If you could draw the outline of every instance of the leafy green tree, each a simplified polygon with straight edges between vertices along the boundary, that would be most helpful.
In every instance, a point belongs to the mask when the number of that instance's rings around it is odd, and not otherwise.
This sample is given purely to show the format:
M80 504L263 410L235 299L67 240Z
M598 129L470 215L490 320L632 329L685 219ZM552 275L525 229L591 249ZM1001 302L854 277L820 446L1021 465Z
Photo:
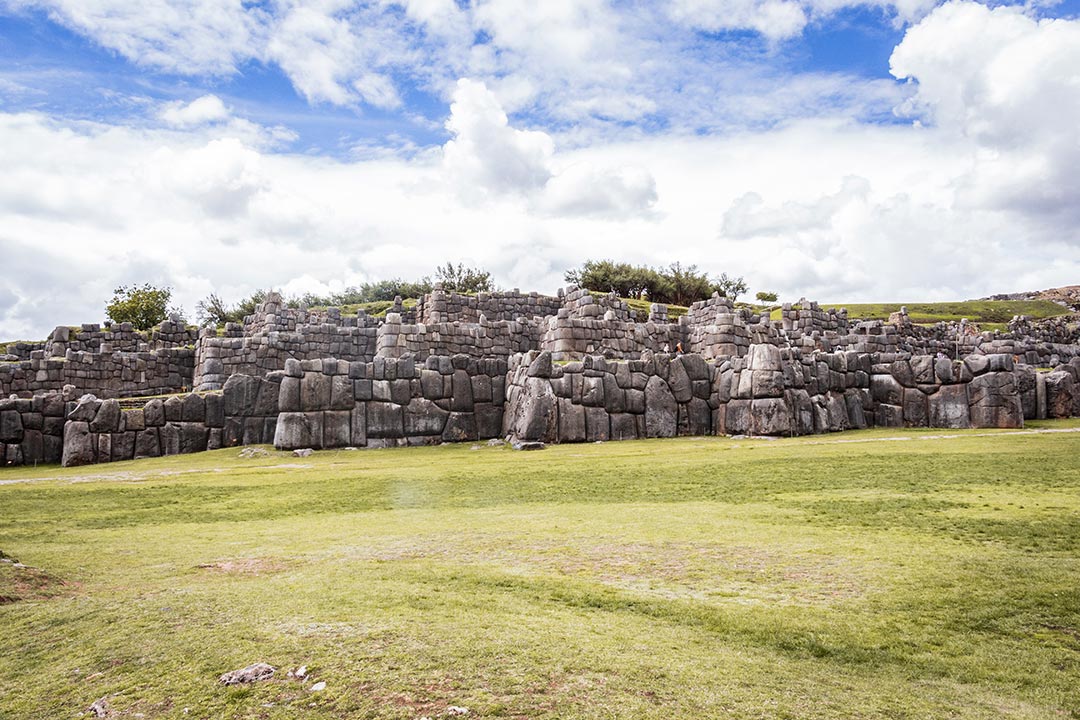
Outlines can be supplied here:
M168 287L155 287L148 283L141 286L121 286L115 290L113 298L106 306L106 316L115 323L130 322L138 330L146 330L164 321L169 311L168 306L172 296L172 289Z
M584 263L581 268L568 270L564 275L566 282L591 290L601 292L615 292L619 297L638 298L644 292L656 302L667 302L657 296L665 294L666 289L660 276L655 270L646 266L634 266L627 263L619 263L609 260L594 261L590 260Z
M477 268L466 267L460 263L455 267L453 263L449 262L444 266L437 267L435 272L438 281L442 283L444 290L449 291L468 293L491 292L494 288L490 272Z
M778 299L778 295L776 292L762 291L756 294L756 299L761 303L775 303Z
M212 325L221 326L229 322L242 322L245 317L254 313L256 305L265 301L267 290L257 290L250 296L241 300L235 305L228 305L216 294L212 293L196 305L196 317L201 325Z
M729 277L726 273L722 273L719 279L714 284L712 289L735 302L739 296L747 292L748 287L743 277Z
M586 261L580 268L567 271L564 276L566 281L590 290L602 292L614 292L621 297L637 298L645 294L654 302L681 305L688 305L696 301L706 299L715 291L723 287L722 293L727 294L735 290L746 292L746 286L742 278L730 279L724 274L720 280L713 281L695 265L685 266L678 262L661 269L616 262L610 260L594 261Z

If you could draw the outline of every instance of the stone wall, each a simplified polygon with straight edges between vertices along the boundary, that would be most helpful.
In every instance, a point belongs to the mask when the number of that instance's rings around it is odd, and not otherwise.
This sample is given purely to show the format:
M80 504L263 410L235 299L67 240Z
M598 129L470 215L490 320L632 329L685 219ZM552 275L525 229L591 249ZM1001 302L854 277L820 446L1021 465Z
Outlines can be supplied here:
M288 362L280 388L279 415L274 443L279 449L359 447L381 447L434 444L494 438L501 436L507 362L499 358L480 360L461 354L452 356L430 356L421 364L410 355L399 358L376 358L370 363L333 360Z
M553 362L551 352L530 351L503 358L477 359L466 355L432 356L419 363L412 355L361 362L287 359L285 369L262 377L233 375L221 391L156 398L143 403L85 395L74 402L73 390L0 401L0 457L5 465L63 461L63 465L81 465L271 442L281 449L427 445L507 436L522 441L585 442L685 435L801 435L867 427L1022 428L1024 419L1080 416L1080 358L1046 373L1014 362L1011 355L970 356L958 362L945 357L809 352L763 343L749 346L746 356L707 361L703 356L644 353L638 359L612 360L596 355L562 365Z
M396 358L409 354L422 361L431 356L447 356L464 354L476 359L491 357L505 358L512 354L533 349L537 346L539 330L534 322L526 319L489 321L483 316L478 323L452 322L443 322L431 324L403 322L396 314L388 313L385 323L377 329L375 357ZM346 358L352 360L367 360L371 358Z
M126 408L116 399L101 400L89 394L70 404L62 428L62 465L74 466L198 452L241 445L268 443L273 440L278 414L277 402L281 378L279 373L266 378L238 375L231 377L222 391L199 394L174 395L166 399L155 398L137 407Z
M92 393L100 397L127 397L143 395L175 393L191 388L195 362L195 351L190 347L173 347L137 352L87 352L68 349L63 357L49 357L45 351L38 350L31 353L31 359L12 363L0 363L0 398L14 394L23 397L62 390L65 385L74 385L80 393Z
M1015 371L1011 356L996 355L960 362L923 357L876 362L882 358L863 353L803 353L769 344L751 344L745 357L732 357L709 363L700 355L673 356L647 353L640 359L620 363L593 356L561 366L553 363L551 353L531 353L511 358L504 432L525 441L568 442L716 434L799 435L868 427L1022 427L1027 403L1036 414L1034 371L1028 367Z
M492 322L548 317L557 313L563 306L562 292L556 297L542 295L535 292L524 294L517 291L483 293L468 295L444 291L437 286L432 293L420 300L416 308L416 322L429 325L433 324L459 322L474 324L479 323L482 316Z
M67 411L63 395L59 393L50 393L23 399L0 399L0 465L35 465L39 463L54 463L61 462L65 417Z

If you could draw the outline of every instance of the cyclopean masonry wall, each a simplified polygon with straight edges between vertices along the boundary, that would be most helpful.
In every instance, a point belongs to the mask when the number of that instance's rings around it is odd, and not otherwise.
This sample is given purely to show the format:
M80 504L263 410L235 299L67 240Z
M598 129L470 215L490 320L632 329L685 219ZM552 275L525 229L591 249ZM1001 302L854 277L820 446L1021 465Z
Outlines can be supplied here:
M150 351L130 352L110 351L106 348L106 352L67 351L63 357L48 357L42 350L32 352L30 360L0 364L0 396L16 395L28 397L42 393L54 392L66 385L73 385L83 392L93 393L102 397L124 397L178 392L191 386L195 362L195 350L184 347L171 347Z
M429 356L422 365L410 355L399 358L376 358L370 363L334 361L288 361L280 389L279 414L274 444L281 449L426 445L493 438L501 436L507 365L502 358L478 360L462 354L451 356Z
M1080 416L1080 345L1073 325L1013 319L1008 332L982 333L966 322L919 327L901 310L887 322L849 320L846 314L805 302L784 308L778 323L718 296L692 304L685 316L672 323L664 306L654 305L644 319L617 298L570 287L556 296L499 292L468 297L436 290L409 312L398 302L383 321L360 314L348 318L335 308L318 312L286 308L273 293L243 324L229 324L222 335L205 331L191 348L192 330L171 320L149 333L137 333L128 326L59 328L44 343L16 343L0 364L0 396L20 395L0 409L0 463L55 461L57 438L71 445L71 462L88 462L277 440L282 447L388 446L512 435L553 437L557 441L604 439L690 433L802 434L865 426L1020 427L1024 418ZM218 413L214 394L144 402L114 418L112 399L190 389L217 391L228 409ZM661 351L681 343L688 353L677 358ZM80 408L74 399L89 392L95 395ZM49 395L62 392L63 411Z
M504 433L525 441L572 442L716 434L801 435L868 427L1023 427L1025 407L1037 414L1032 368L1014 369L1011 355L984 356L972 362L919 357L874 364L872 355L853 353L803 353L766 344L751 345L746 358L727 358L711 364L698 355L669 356L645 354L642 359L615 363L596 356L561 366L552 363L549 353L531 353L511 358Z
M60 393L51 393L23 399L0 399L0 465L34 465L40 463L56 463L61 461L66 410L64 396Z
M17 360L0 363L0 396L18 395L24 397L59 391L66 385L74 385L79 391L93 393L101 397L121 397L178 392L191 387L195 361L196 331L174 318L146 332L135 331L128 322L104 329L94 323L79 328L57 327L46 342L30 344L20 343L15 345L16 354L3 356Z
M239 375L231 377L222 391L199 394L174 395L166 399L155 398L137 407L126 408L116 399L101 400L86 394L75 403L70 403L63 426L62 462L65 467L198 452L242 445L269 443L273 441L278 415L277 403L281 378L279 374L267 378Z

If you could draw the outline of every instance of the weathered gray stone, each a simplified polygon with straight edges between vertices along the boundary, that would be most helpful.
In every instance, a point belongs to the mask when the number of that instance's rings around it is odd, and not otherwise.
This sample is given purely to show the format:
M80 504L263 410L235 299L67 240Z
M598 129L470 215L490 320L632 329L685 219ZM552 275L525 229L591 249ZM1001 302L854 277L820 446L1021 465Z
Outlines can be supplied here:
M185 422L190 422L205 423L206 419L206 406L204 398L197 394L192 393L182 397L182 406L181 419Z
M712 435L712 411L707 401L700 398L694 397L686 404L680 406L680 412L686 411L687 419L688 433L695 436Z
M163 456L175 455L180 453L180 430L178 424L171 422L167 422L160 430L161 452Z
M258 396L262 382L260 378L247 375L234 374L224 383L223 392L224 413L228 417L237 417L250 415L258 400Z
M587 438L585 408L580 405L576 405L568 398L560 398L558 411L559 423L558 441L565 443L584 442Z
M451 412L447 420L442 436L444 441L449 442L464 442L478 440L478 435L475 417L474 413L467 413Z
M604 381L602 376L589 376L582 378L581 405L591 407L601 407L605 405L604 396L605 388Z
M400 438L404 436L403 415L403 407L393 403L374 401L366 403L367 413L367 438Z
M425 398L413 398L404 409L404 432L406 436L438 436L443 434L450 412L438 407L434 402Z
M639 422L643 425L644 420L640 416L627 413L617 413L609 416L611 429L610 434L610 440L632 440L640 437Z
M472 390L472 381L466 370L462 369L458 369L453 372L452 388L451 409L456 412L472 412L474 408L474 400Z
M7 443L18 443L22 442L24 434L24 429L20 413L15 409L0 411L0 442Z
M693 397L691 381L680 356L670 363L668 381L668 386L677 403L686 403Z
M903 393L903 417L904 425L908 427L929 427L929 414L927 397L921 390L906 388Z
M93 395L87 394L80 397L74 408L67 414L68 420L88 423L94 420L101 402Z
M726 405L725 433L729 435L741 435L749 433L751 429L751 400L747 399L736 399L729 401Z
M145 429L145 418L143 408L127 409L122 412L123 418L123 425L126 431L140 431Z
M503 419L503 412L502 407L494 405L494 403L476 403L474 407L474 414L476 419L478 435L480 439L488 439L500 437L502 433Z
M527 372L528 377L551 378L553 368L551 352L545 351L540 353L530 365Z
M164 406L163 401L159 399L153 399L146 403L143 409L145 426L148 428L153 427L159 427L165 424Z
M85 421L68 421L65 426L62 465L66 467L71 467L92 464L96 461L96 444L89 430L89 423Z
M158 457L161 455L159 427L151 427L136 433L135 452L134 458L142 458Z
M203 424L195 422L184 422L179 424L179 453L184 454L202 452L207 450L209 429Z
M585 419L586 439L590 442L605 442L610 440L610 423L608 411L601 407L587 407L585 410Z
M276 448L283 450L290 450L311 446L316 443L312 443L316 430L319 434L318 443L321 447L322 439L321 435L322 431L321 423L312 423L312 414L296 412L285 412L279 414L273 443Z
M782 436L792 434L791 415L790 408L784 398L765 398L750 400L750 435Z
M754 398L778 398L782 396L784 391L783 379L784 377L783 372L767 370L752 370L745 373L749 375L751 379L751 396Z
M223 396L219 393L214 392L209 394L204 397L206 416L206 426L213 428L222 428L225 420Z
M1057 370L1044 375L1046 402L1046 415L1050 418L1065 418L1073 415L1076 395L1076 384L1072 374L1063 370Z
M301 408L305 412L313 412L326 410L331 404L332 381L331 377L320 372L307 372L301 380L300 397ZM227 414L232 414L226 409Z
M547 379L536 377L526 378L523 390L515 399L504 418L506 433L521 441L557 442L558 436L558 412L557 399Z
M352 433L351 429L352 423L351 410L333 410L323 413L323 439L321 447L326 448L341 448L350 446L352 442L351 437ZM340 377L348 381L347 376L341 375L334 378Z
M358 447L364 447L367 443L367 420L366 405L363 403L356 403L351 413L351 445Z
M870 388L873 399L876 403L895 405L903 405L904 387L892 375L876 374L871 376L870 381Z
M647 383L645 391L646 404L645 415L646 436L651 438L660 437L674 437L677 429L677 401L667 383L654 375Z
M948 428L970 428L970 420L967 385L943 385L939 391L928 397L928 409L929 423L931 427Z
M171 396L164 401L164 412L166 423L182 421L183 402L179 396Z
M782 370L782 362L780 352L776 346L769 344L754 344L749 347L747 358L747 368L751 370L755 370L778 371Z

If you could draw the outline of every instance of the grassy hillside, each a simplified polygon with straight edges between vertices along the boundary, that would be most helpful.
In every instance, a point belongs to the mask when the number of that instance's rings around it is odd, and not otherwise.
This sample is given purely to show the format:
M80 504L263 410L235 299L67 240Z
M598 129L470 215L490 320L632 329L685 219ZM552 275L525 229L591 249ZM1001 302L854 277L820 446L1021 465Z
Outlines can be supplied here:
M343 315L355 315L361 308L370 316L377 318L385 318L386 314L394 305L393 301L375 301L367 303L355 304L339 306ZM403 306L407 309L415 308L418 300L411 298L402 299ZM317 306L310 308L313 310L321 310L325 311L328 308L324 306Z
M1049 301L998 301L977 300L971 301L931 303L880 303L864 304L818 303L823 308L837 308L846 307L850 318L887 320L890 314L905 306L913 322L921 324L931 324L942 321L957 321L964 318L979 324L1004 324L1017 315L1028 315L1034 318L1053 317L1069 313L1068 309Z
M104 696L118 718L437 718L459 705L478 718L1075 718L1080 699L1080 433L875 431L770 442L711 438L560 446L532 454L470 445L239 459L237 449L84 469L0 469L0 550L30 567L0 566L0 718L74 717ZM258 661L280 668L272 681L246 687L222 687L217 675ZM303 681L286 675L301 665L310 671Z

